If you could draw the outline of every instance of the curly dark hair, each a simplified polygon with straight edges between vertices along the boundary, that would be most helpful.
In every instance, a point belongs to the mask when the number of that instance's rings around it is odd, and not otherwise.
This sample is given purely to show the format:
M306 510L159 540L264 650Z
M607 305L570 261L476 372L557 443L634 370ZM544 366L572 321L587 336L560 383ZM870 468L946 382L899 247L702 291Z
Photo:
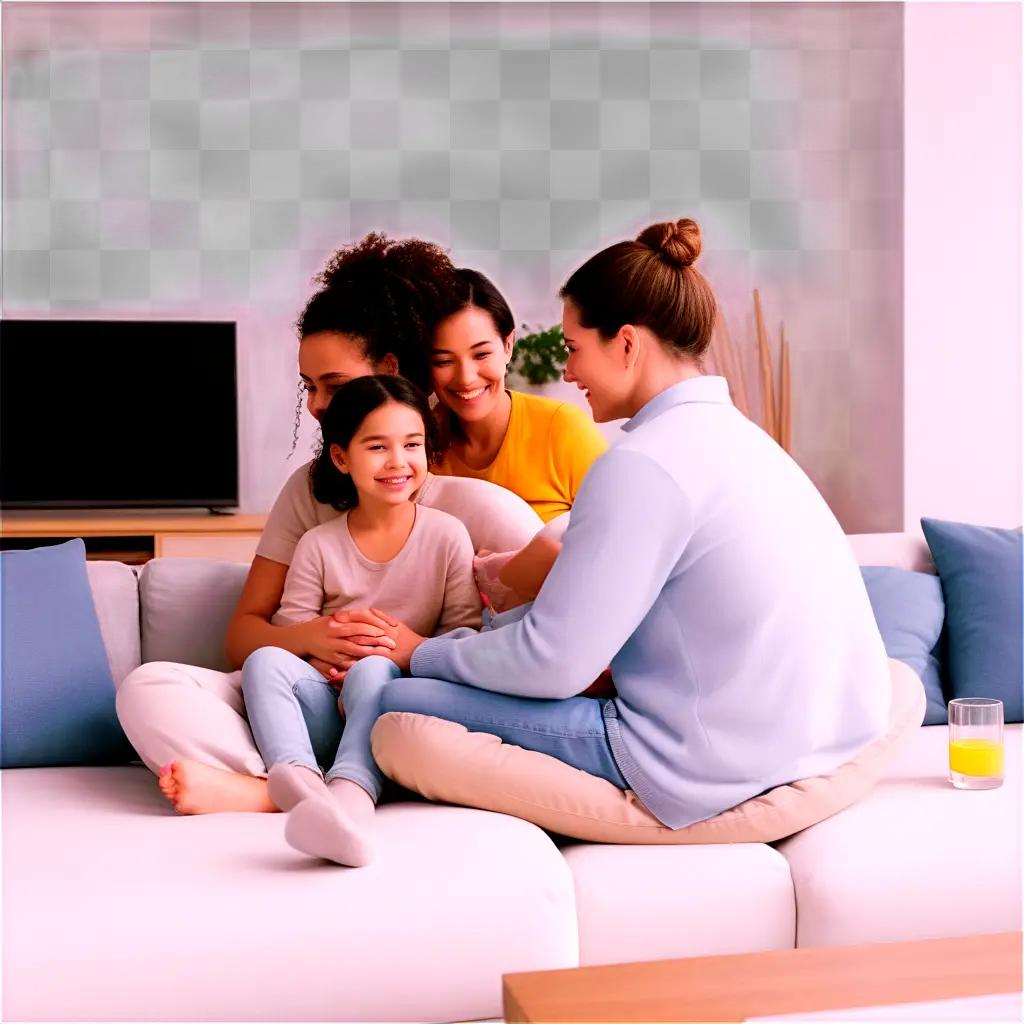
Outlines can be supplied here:
M428 466L436 465L444 455L439 444L438 427L431 413L427 397L422 390L403 377L392 375L375 375L356 378L342 385L334 394L321 420L322 448L310 466L309 477L314 498L320 503L329 505L339 511L346 511L358 506L358 493L350 475L340 472L330 456L330 447L335 444L346 450L363 422L374 410L390 402L403 404L418 412L424 424L424 444Z
M394 241L374 231L357 243L337 249L315 281L322 287L311 298L296 323L300 339L322 331L336 331L357 337L363 343L366 355L375 365L390 353L396 357L401 375L429 394L430 388L429 355L434 327L450 307L450 296L459 284L455 268L445 251L435 244L417 238Z

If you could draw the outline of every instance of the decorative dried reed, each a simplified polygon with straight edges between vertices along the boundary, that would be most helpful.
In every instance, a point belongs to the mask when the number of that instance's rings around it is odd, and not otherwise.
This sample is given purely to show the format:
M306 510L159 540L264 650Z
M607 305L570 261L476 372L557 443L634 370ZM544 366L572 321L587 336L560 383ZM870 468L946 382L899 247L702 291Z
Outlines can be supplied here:
M785 451L792 453L791 408L791 378L789 345L785 336L784 325L780 325L780 378L779 401L778 409L779 431L777 439Z
M726 377L734 404L746 416L756 422L788 452L792 452L792 401L790 347L785 335L784 325L780 324L779 367L778 389L776 393L772 356L763 314L759 290L753 289L755 336L758 364L758 392L756 396L760 420L753 415L743 369L743 351L734 344L724 316L719 315L707 356L708 368Z
M761 417L764 430L777 440L779 436L776 412L771 355L768 346L767 336L760 299L759 291L755 288L753 292L756 336L759 360L761 395Z
M742 363L734 345L727 324L723 318L719 318L721 334L721 345L719 350L722 356L723 374L730 383L730 389L733 394L733 400L739 410L746 416L750 417L750 405L748 397Z

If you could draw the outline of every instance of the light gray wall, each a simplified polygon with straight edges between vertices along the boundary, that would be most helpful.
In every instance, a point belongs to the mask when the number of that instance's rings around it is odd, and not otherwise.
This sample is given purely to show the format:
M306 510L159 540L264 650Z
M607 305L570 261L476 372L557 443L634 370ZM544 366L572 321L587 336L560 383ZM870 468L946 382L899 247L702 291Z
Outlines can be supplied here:
M498 281L522 322L547 326L559 317L556 289L574 267L603 244L633 235L649 221L691 215L703 226L706 254L702 262L753 372L751 288L759 287L773 338L783 320L794 352L794 453L851 531L899 529L902 515L902 20L899 4L650 4L644 5L5 4L4 15L5 106L3 279L5 311L27 315L239 317L243 510L265 510L289 470L295 346L292 323L328 253L371 229L430 237ZM305 453L312 434L304 424L300 444Z

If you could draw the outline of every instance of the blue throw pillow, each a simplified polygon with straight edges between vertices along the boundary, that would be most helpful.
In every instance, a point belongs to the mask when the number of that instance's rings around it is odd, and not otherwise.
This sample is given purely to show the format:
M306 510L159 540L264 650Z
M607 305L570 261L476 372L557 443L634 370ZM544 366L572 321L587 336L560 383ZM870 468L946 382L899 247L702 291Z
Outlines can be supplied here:
M887 566L871 566L860 569L888 657L904 662L918 674L924 686L927 701L924 725L946 724L948 720L946 701L943 691L941 666L939 656L945 609L940 581L936 576Z
M1003 700L1005 721L1021 723L1024 710L1024 666L1022 660L1024 625L1022 591L1024 549L1021 530L989 528L925 518L920 522L942 584L947 610L950 692L951 697L988 697Z
M127 763L136 757L120 726L115 711L115 690L86 572L84 542L78 538L55 546L0 553L0 764L3 768Z

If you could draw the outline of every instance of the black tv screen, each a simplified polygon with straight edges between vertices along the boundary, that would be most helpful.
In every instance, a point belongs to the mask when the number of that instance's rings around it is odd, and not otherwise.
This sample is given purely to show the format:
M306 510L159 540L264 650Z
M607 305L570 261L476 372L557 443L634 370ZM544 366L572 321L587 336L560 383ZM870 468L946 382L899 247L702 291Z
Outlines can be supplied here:
M238 505L237 402L236 393L236 326L233 322L34 320L5 319L0 325L0 503L9 508L166 507L233 507Z

